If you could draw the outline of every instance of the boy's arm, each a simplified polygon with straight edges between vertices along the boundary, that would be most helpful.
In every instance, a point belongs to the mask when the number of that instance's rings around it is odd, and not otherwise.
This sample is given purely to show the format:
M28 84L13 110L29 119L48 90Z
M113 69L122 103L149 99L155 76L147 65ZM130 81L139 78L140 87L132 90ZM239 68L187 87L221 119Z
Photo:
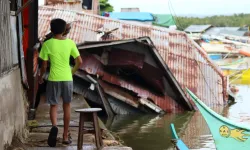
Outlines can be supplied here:
M47 62L49 61L44 61L43 59L42 64L42 66L40 71L39 80L39 84L42 84L43 82L43 76L46 71L47 67Z
M75 43L72 41L72 45L73 43L71 51L71 57L72 55L75 61L75 64L72 70L72 74L73 76L75 72L79 69L83 62L79 52L77 48Z
M75 58L75 64L72 70L72 75L74 75L74 73L78 70L82 63L82 59L81 56L79 56Z
M42 58L42 65L40 71L39 80L38 80L41 85L43 82L43 76L46 71L47 67L47 63L49 59L48 52L47 48L46 43L44 43L40 52L39 57L41 60Z

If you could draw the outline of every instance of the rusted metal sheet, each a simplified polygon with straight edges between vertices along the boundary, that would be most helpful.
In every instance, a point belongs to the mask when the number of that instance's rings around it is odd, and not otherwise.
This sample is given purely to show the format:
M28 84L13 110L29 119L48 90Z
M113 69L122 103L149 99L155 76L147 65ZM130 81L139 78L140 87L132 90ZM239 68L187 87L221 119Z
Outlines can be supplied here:
M115 49L117 50L113 50L110 54L108 60L108 65L111 66L135 66L137 68L143 68L143 65L145 56L141 54L136 53L123 50ZM122 57L117 57L119 56L124 56Z
M140 97L146 99L151 100L157 105L161 107L164 111L169 112L176 112L184 110L188 108L183 107L186 98L182 98L179 93L177 97L172 98L163 91L164 95L155 94L152 90L152 88L150 89L141 85L137 84L133 81L128 80L122 77L123 76L116 75L106 71L104 68L104 64L102 64L101 60L96 57L90 53L91 51L86 49L82 46L80 48L81 56L83 60L83 64L81 67L81 69L92 75L99 75L100 80L113 85L108 86L104 84L101 84L103 87L106 93L111 94L111 93L117 97L122 97L123 100L125 96L126 101L131 100L131 96L128 96L131 92L139 98ZM142 69L139 68L140 76L145 78L149 81L154 83L153 85L158 84L158 82L153 82L159 77L159 83L162 84L162 81L160 81L163 77L163 71L161 70L144 63ZM163 88L160 90L173 90L177 93L176 85L168 86L172 89L166 89L162 86L159 88ZM97 45L99 51L102 51L102 48L99 43L92 43ZM128 44L137 42L137 40L133 40L126 43ZM101 54L97 52L97 47L92 52L96 54L96 53ZM117 55L117 57L122 59L123 55ZM119 44L119 43L115 42L113 43L108 43L114 46L114 43ZM130 105L135 106L135 103L129 103ZM150 73L150 70L157 74ZM168 79L168 83L171 80L175 79ZM91 45L86 44L88 48ZM124 44L124 40L120 42ZM111 49L111 55L112 53L112 48L108 47ZM124 95L127 91L128 95ZM114 49L115 52L119 49ZM115 66L110 69L115 69ZM139 69L135 67L134 70ZM153 79L150 79L151 75ZM147 37L143 39L148 39ZM145 48L144 46L143 45L141 46ZM152 68L155 68L153 71ZM118 86L120 90L118 90ZM150 56L153 57L155 56ZM182 100L180 101L177 100Z
M109 84L106 82L100 80L99 83L104 90L105 92L106 93L126 103L127 103L132 106L136 108L138 108L139 104L138 99L134 96L133 96L124 90L121 89L123 88L119 88L113 85Z
M108 66L122 66L129 69L134 69L134 73L136 73L140 75L145 81L145 83L152 85L152 89L156 89L156 90L161 92L164 93L164 86L162 83L163 72L158 68L155 67L149 64L144 62L145 56L141 54L133 52L131 52L127 50L123 50L115 48L112 48L112 50L109 55L108 60Z
M149 36L154 43L160 55L167 64L184 91L186 87L190 89L204 102L209 106L216 105L223 105L227 97L226 90L227 84L226 79L219 68L214 65L201 48L183 32L177 31L172 31L164 28L141 24L131 23L124 21L113 20L109 18L102 17L89 14L73 12L71 11L40 7L39 12L39 37L44 37L49 30L49 23L52 18L56 18L58 17L64 19L69 22L76 21L72 23L72 29L68 37L72 39L77 43L80 43L86 41L97 41L97 29L108 30L118 28L118 30L114 31L107 40L113 40L135 38L145 36Z
M144 63L143 66L143 68L139 70L139 73L142 77L148 84L152 85L152 88L163 93L164 93L164 84L162 83L163 73L160 69L156 68L151 65L147 63Z

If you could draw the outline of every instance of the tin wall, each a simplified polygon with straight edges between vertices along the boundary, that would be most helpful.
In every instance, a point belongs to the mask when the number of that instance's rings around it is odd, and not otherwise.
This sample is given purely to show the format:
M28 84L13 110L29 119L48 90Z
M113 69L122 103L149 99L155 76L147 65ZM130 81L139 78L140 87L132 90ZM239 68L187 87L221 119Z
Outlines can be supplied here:
M89 14L72 12L66 10L62 10L44 7L40 7L39 12L39 37L41 38L45 36L45 34L49 32L49 23L52 18L61 18L69 22L75 21L72 24L72 28L68 37L72 39L77 43L80 43L86 41L97 41L97 30L99 29L107 31L117 28L107 40L111 40L135 38L146 36L151 38L158 51L167 64L185 92L185 89L188 88L194 92L199 98L209 106L216 105L222 105L224 100L226 99L226 79L218 68L210 61L205 53L198 45L188 38L184 32L176 31L171 31L166 28L156 27L148 25L127 22L125 21L120 21Z
M0 3L0 74L6 71L11 69L13 65L13 61L12 46L11 47L12 42L11 33L10 14L10 4L8 0L1 0Z

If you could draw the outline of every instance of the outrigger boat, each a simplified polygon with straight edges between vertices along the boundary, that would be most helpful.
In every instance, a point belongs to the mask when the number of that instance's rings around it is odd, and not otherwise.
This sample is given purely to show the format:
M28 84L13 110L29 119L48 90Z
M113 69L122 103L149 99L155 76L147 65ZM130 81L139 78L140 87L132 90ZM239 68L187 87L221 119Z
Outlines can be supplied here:
M208 125L214 140L216 147L217 150L250 150L250 127L248 126L237 123L235 123L232 121L218 114L208 107L193 93L188 89L187 90L187 91L198 108L205 120Z
M248 58L243 58L233 61L230 59L224 59L216 61L214 61L220 68L225 76L229 76L231 78L242 78L244 74L245 76L246 74L246 72L249 71L250 67L249 68L250 64L250 59Z
M189 149L185 144L178 136L177 134L173 123L172 122L170 126L172 137L172 141L175 146L177 150L189 150Z

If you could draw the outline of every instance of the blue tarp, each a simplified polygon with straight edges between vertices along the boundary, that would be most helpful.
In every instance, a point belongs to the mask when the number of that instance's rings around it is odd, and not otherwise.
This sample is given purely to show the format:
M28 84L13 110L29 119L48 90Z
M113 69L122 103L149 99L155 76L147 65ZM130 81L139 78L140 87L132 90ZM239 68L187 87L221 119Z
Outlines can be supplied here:
M125 20L138 21L143 21L141 22L150 21L154 21L154 18L152 14L151 13L143 12L113 12L112 14L111 12L109 17L113 19Z

